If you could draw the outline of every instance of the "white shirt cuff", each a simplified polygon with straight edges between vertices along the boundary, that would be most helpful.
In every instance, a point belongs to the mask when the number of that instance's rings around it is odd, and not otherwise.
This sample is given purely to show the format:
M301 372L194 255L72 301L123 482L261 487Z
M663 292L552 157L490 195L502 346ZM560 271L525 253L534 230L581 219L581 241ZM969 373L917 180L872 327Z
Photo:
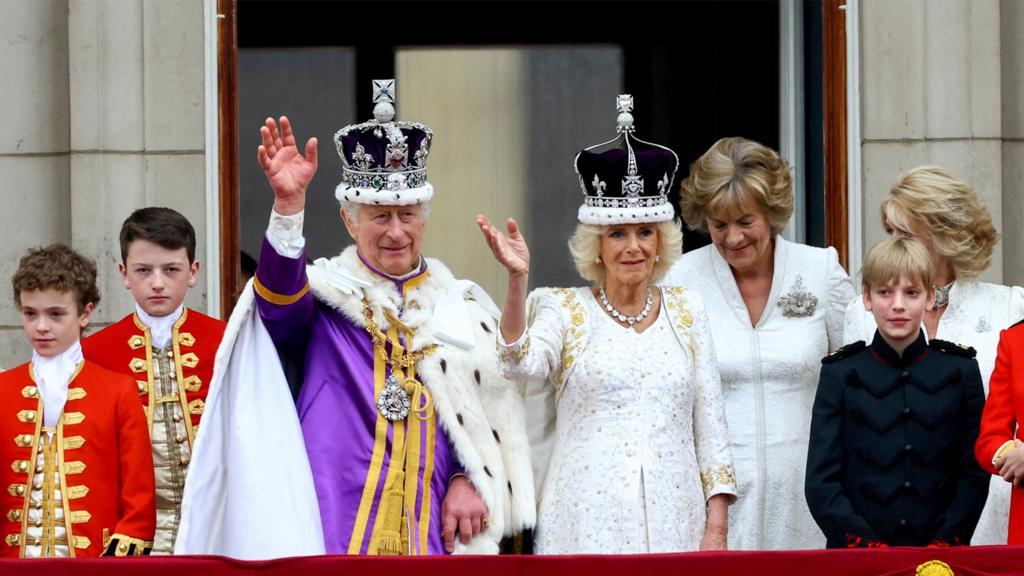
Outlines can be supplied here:
M305 245L305 240L303 236L304 210L289 216L279 214L272 209L270 220L266 235L267 239L278 255L293 259L299 257Z

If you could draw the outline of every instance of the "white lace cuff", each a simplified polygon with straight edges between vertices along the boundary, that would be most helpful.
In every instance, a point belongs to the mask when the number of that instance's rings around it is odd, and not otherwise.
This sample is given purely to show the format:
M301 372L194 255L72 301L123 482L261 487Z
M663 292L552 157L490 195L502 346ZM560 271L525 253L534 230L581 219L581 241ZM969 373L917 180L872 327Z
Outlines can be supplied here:
M267 240L280 256L294 259L300 255L305 245L303 234L304 211L290 216L282 215L272 209L272 213L266 235Z

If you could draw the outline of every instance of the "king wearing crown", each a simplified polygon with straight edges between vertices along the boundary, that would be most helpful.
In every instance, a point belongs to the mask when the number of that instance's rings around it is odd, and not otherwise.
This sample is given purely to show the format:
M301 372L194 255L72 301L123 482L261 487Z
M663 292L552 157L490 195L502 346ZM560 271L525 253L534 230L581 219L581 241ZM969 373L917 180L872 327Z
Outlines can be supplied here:
M234 311L217 361L204 428L186 488L177 553L213 553L248 558L324 553L387 555L498 552L501 541L531 527L535 521L533 483L521 401L515 386L497 374L496 341L498 310L483 290L470 281L456 279L441 262L420 254L433 190L425 170L433 132L424 124L395 120L394 80L374 81L375 119L340 129L334 140L344 168L336 193L344 226L356 243L336 257L307 267L302 227L306 188L317 170L316 139L310 139L301 155L288 118L266 120L257 156L274 192L274 205L255 277Z

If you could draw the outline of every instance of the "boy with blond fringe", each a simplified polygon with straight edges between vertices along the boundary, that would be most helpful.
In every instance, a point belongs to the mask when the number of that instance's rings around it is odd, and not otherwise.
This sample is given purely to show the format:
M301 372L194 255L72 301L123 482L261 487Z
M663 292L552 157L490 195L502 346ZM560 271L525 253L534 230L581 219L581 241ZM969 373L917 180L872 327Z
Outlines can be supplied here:
M927 342L921 327L923 314L934 298L933 269L927 250L912 239L894 236L873 247L866 256L862 274L864 306L874 317L877 327L872 343L855 342L824 358L813 410L805 485L805 492L811 513L826 536L829 548L891 546L968 545L986 500L989 480L972 456L984 402L984 392L974 350L935 339Z

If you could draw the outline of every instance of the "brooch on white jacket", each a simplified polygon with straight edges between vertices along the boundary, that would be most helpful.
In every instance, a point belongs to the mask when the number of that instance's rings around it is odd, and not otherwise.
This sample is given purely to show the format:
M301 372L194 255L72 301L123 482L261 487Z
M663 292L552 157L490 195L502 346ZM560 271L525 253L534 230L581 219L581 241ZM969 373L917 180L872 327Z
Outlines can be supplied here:
M805 289L802 281L802 277L798 275L794 283L790 288L788 292L780 297L778 303L783 309L783 315L786 317L807 317L814 314L818 301L817 297Z

